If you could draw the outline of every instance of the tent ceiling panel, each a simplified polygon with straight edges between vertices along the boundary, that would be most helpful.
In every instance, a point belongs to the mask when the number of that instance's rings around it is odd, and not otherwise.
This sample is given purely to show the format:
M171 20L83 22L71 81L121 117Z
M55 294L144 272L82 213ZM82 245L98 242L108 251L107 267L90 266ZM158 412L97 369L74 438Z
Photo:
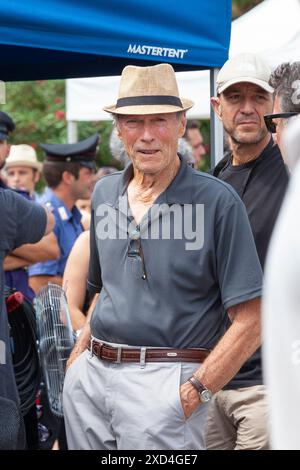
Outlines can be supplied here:
M231 0L180 0L176 2L172 0L84 0L26 0L0 1L1 16L0 33L0 43L2 63L7 64L1 71L1 79L5 81L31 79L68 77L101 76L119 74L126 63L167 62L172 63L177 70L186 70L216 67L221 66L227 58L230 37L231 17Z

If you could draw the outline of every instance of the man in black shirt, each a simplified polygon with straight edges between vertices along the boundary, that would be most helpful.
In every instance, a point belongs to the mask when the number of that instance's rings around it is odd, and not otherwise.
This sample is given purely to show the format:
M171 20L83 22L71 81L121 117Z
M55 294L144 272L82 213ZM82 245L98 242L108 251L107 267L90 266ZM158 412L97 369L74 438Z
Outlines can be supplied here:
M266 63L255 54L241 54L225 63L218 76L217 83L217 97L212 98L212 105L231 140L232 152L220 161L213 171L213 175L233 186L245 204L253 233L261 265L264 267L267 250L271 235L284 195L288 181L288 175L278 147L273 141L265 126L263 116L271 112L273 107L273 89L268 83L271 71ZM233 379L215 397L211 406L207 429L206 439L207 449L268 449L266 393L262 378L261 353L260 348L244 365Z

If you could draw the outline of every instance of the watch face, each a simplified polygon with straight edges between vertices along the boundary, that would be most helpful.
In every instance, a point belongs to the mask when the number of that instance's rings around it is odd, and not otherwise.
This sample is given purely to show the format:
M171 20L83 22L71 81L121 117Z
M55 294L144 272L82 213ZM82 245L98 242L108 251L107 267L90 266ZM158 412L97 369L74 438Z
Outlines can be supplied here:
M204 403L210 401L212 397L212 394L210 390L206 389L202 391L200 395L201 395L201 401Z

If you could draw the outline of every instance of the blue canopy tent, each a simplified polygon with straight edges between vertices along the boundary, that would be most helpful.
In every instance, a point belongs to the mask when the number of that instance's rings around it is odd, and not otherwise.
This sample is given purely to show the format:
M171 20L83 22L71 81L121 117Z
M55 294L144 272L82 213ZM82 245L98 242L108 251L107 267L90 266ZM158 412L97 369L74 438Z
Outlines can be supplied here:
M170 62L177 71L209 68L213 70L223 65L228 56L231 22L231 0L163 0L84 0L12 0L8 1L0 0L1 17L0 22L1 80L7 81L117 75L127 63L143 65L164 62Z
M124 65L135 62L139 63L168 61L178 70L221 67L227 58L230 37L231 17L231 0L177 0L83 0L12 0L8 1L0 0L1 16L0 23L0 41L2 65L1 80L5 81L81 77L119 74Z

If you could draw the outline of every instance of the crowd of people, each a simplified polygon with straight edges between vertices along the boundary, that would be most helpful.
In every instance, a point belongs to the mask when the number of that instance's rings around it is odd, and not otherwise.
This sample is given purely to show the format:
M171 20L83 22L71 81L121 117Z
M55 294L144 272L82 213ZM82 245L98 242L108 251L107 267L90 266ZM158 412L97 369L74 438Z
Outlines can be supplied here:
M99 139L98 133L74 144L41 144L44 154L43 162L38 161L35 150L28 144L10 145L9 140L15 129L14 119L0 111L1 221L1 304L0 397L10 414L0 414L0 448L19 448L25 445L20 436L23 419L28 448L39 448L39 428L35 402L25 416L21 416L14 374L4 299L4 285L20 292L31 302L39 291L50 282L62 286L66 294L73 329L79 337L68 361L63 393L64 419L52 433L51 443L65 431L67 443L61 440L60 448L101 450L150 449L266 450L272 448L299 448L299 412L282 404L282 397L288 387L293 387L295 404L300 385L299 363L298 276L297 208L298 200L300 117L300 62L282 65L272 72L267 63L256 54L244 53L227 61L218 73L216 96L211 98L212 108L223 124L228 146L209 173L200 172L206 151L198 122L187 120L186 113L193 105L192 100L180 97L174 71L168 63L148 67L126 66L122 73L116 104L103 108L113 116L114 127L110 140L111 154L126 168L103 167L97 171L96 156ZM42 174L47 188L41 196L35 191ZM15 430L15 444L3 431L9 427ZM281 368L285 370L285 382L280 378ZM261 349L262 317L264 342ZM292 182L288 166L293 168ZM13 415L15 429L9 422Z

